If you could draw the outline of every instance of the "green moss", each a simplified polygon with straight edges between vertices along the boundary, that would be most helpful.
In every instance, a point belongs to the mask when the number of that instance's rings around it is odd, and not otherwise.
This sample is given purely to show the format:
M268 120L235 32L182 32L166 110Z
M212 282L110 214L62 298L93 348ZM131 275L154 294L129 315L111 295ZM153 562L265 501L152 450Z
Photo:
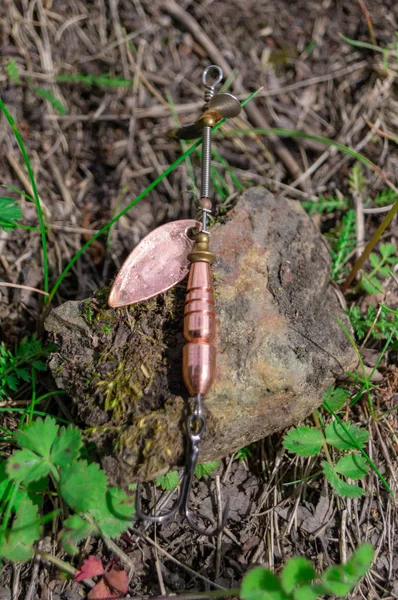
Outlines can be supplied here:
M170 463L175 461L179 456L182 445L183 426L180 420L184 414L184 401L180 398L175 398L167 401L164 409L133 419L131 426L125 429L120 437L121 454L134 457L133 461L138 467L140 477L145 478L151 477L167 469ZM124 453L127 448L128 454Z
M94 312L92 307L92 303L90 299L87 299L83 304L83 312L82 310L83 317L87 322L91 324L93 320Z

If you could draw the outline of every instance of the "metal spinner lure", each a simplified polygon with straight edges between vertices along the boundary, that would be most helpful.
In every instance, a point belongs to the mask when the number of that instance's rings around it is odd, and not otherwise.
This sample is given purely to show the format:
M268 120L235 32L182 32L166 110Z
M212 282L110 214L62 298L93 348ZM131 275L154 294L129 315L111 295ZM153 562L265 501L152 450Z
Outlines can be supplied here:
M202 81L205 88L205 102L201 116L192 124L186 125L177 131L177 136L182 139L202 138L201 194L199 204L201 223L195 220L181 220L163 225L147 235L136 247L126 260L115 280L109 299L109 305L114 308L131 304L150 298L171 288L189 273L184 313L184 336L187 342L183 350L183 380L190 394L194 399L194 411L187 419L188 449L185 468L177 503L171 510L163 514L145 514L142 509L141 496L141 486L137 487L136 512L138 518L156 523L164 523L172 519L179 512L187 521L191 528L202 534L213 535L223 530L227 517L228 505L224 510L220 526L210 529L201 529L195 521L200 517L210 523L208 516L193 514L189 507L189 498L201 441L206 425L202 407L203 399L211 387L215 375L216 361L216 352L214 344L215 330L215 313L212 277L210 265L215 261L215 256L209 249L209 232L207 228L207 220L212 208L210 193L211 131L221 119L235 117L240 113L241 107L239 101L229 93L215 93L224 75L220 66L211 65L203 71ZM187 234L194 229L198 231L193 241Z

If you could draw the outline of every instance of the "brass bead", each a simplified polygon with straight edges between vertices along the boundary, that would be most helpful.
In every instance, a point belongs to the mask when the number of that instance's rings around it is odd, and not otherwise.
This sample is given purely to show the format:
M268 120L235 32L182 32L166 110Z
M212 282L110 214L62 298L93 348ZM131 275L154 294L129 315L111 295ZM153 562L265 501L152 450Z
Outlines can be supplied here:
M196 244L206 244L208 248L209 244L209 236L208 234L203 232L200 232L196 235L195 240Z
M215 255L209 249L209 235L200 231L196 236L195 241L195 245L194 249L188 256L188 260L191 262L202 262L213 263L216 259Z
M220 119L215 118L215 116L211 114L206 114L201 118L202 124L205 128L206 126L209 127L213 128L217 123Z

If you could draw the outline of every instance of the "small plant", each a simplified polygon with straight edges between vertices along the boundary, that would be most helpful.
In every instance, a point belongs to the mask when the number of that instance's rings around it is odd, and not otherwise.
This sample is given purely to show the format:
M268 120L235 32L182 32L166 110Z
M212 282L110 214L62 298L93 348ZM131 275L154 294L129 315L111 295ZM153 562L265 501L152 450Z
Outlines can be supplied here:
M369 306L366 314L362 313L358 306L352 306L348 313L352 327L358 340L363 340L370 330L371 337L376 340L385 339L391 335L393 342L391 348L395 349L398 339L398 313L385 306L381 306L380 313L375 306Z
M155 481L155 484L165 491L171 491L177 488L179 484L179 475L178 471L170 471L164 475L157 477Z
M359 194L363 195L366 191L367 182L366 178L364 174L364 169L361 163L355 162L350 172L349 179L349 189L352 194Z
M390 277L390 272L393 266L398 263L397 248L393 243L386 243L380 245L379 251L380 255L375 253L370 253L369 260L370 264L373 268L371 272L362 274L361 282L361 286L368 294L375 294L383 292L383 289L380 278Z
M30 559L34 554L34 545L41 536L41 524L52 515L40 516L36 487L39 486L41 502L49 494L53 497L54 491L73 513L64 522L60 536L63 548L70 555L78 552L77 544L89 536L101 536L105 539L118 536L129 527L132 522L134 511L133 498L120 489L108 486L106 475L97 464L91 464L80 458L82 439L80 431L71 425L60 428L52 417L47 417L44 421L40 419L15 433L15 441L20 447L6 462L5 467L0 473L0 500L2 504L3 516L0 532L0 556L11 561L22 561Z
M44 99L48 101L51 106L60 114L63 115L67 114L67 109L58 98L55 97L50 91L43 88L36 87L38 88L34 88L34 92L39 96Z
M219 462L217 461L210 461L212 462L204 463L199 463L195 468L195 476L198 478L202 478L210 475L213 471L218 469L219 467Z
M20 83L19 70L18 66L15 60L16 59L9 59L6 63L5 67L9 78L13 83L18 84Z
M371 544L364 544L355 551L346 564L331 566L318 576L310 560L303 557L292 557L285 565L279 577L264 567L260 566L254 568L246 574L241 584L240 596L241 600L315 600L321 596L333 594L338 597L344 597L353 590L359 581L367 572L373 559L373 550Z
M387 188L384 190L376 195L373 201L375 205L379 207L383 207L392 204L396 201L398 197L396 191L391 188Z
M327 197L320 196L318 201L306 201L302 202L303 207L309 215L318 214L330 214L336 211L346 211L349 207L349 203L348 199L333 196Z
M342 224L337 238L332 244L331 254L332 256L332 271L331 275L333 280L338 281L346 270L344 266L349 256L355 249L356 244L355 225L355 210L349 209L342 219Z
M234 458L235 460L239 460L239 462L243 462L248 460L251 457L252 453L250 446L244 446L244 447L235 452Z
M165 491L171 491L177 488L179 484L179 476L178 471L170 471L164 475L157 477L155 481L155 484ZM198 478L202 478L211 474L211 472L219 468L219 464L218 461L213 461L208 463L201 463L196 465L194 474Z
M0 344L0 398L5 398L12 391L17 391L22 382L30 382L32 377L33 370L43 371L47 368L44 360L54 348L53 345L43 346L41 341L32 336L23 339L20 343L16 345L12 353L2 341Z
M327 460L321 462L322 471L337 495L345 497L359 497L365 493L364 489L341 479L340 475L350 479L361 479L369 472L369 464L363 455L351 450L362 450L369 437L368 431L348 422L343 424L340 420L334 420L326 426L313 427L301 426L293 428L284 436L283 443L286 449L300 456L311 456L320 454L323 447ZM340 410L344 405L349 395L347 391L341 388L334 389L332 385L325 393L323 400L327 410L334 413ZM328 445L346 453L334 464L329 456Z

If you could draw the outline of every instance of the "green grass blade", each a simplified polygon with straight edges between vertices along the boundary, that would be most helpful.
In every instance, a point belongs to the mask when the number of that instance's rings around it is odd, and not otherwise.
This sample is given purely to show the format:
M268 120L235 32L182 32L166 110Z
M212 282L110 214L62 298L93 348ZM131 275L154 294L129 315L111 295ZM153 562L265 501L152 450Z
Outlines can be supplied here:
M343 41L352 46L367 49L369 49L383 54L390 49L387 48L383 48L374 44L371 43L358 40L354 40L347 37L340 33L339 36Z
M3 101L0 98L0 109L5 116L13 132L21 151L28 173L33 192L35 205L37 211L41 236L42 244L43 277L43 288L46 293L49 289L48 264L47 239L46 234L46 229L44 221L44 217L41 206L38 192L33 172L27 152L21 135L13 118L6 107ZM49 299L46 295L43 302L47 303Z
M29 201L33 203L34 203L34 198L33 198L28 194L22 190L19 189L9 185L3 184L0 186L11 191L13 191L18 194L22 196Z
M75 263L88 247L111 227L134 206L141 200L178 166L201 144L202 140L201 139L197 141L162 173L138 196L126 207L108 223L85 243L72 258L66 266L56 281L49 295L49 301L51 302L58 288L67 274ZM240 104L243 107L250 101L260 92L262 88L259 88ZM225 118L212 129L215 131L227 121Z
M0 407L0 413L3 412L7 412L23 414L26 412L26 408ZM54 419L63 424L68 425L71 423L65 419L62 418L54 415L52 415ZM43 417L47 417L49 414L48 412L38 411L34 410L32 414Z
M15 229L22 229L32 231L40 232L40 228L32 226L24 225L17 224L16 226L15 224ZM9 225L8 223L1 221L0 222L0 227Z

